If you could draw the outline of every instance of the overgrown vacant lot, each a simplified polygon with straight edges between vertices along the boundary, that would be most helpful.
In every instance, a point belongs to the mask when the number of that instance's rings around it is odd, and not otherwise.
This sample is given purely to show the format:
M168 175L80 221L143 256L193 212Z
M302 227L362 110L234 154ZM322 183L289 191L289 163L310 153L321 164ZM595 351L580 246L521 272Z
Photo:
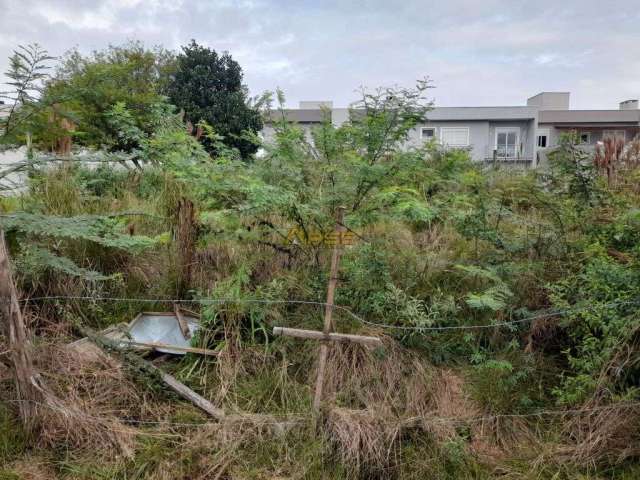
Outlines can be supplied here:
M128 171L106 165L92 170L74 162L35 171L23 196L6 199L3 222L22 296L25 314L35 338L36 367L63 405L60 410L40 408L37 431L30 439L21 433L11 375L3 375L1 447L5 478L223 478L334 478L338 477L457 478L581 478L577 472L633 478L638 426L636 326L638 220L634 184L623 182L609 188L594 173L591 184L577 184L579 172L567 170L544 176L479 171L459 152L420 151L402 160L413 165L414 173L373 191L360 209L349 211L344 223L359 236L342 258L336 301L374 326L336 309L336 330L382 337L384 349L337 343L330 351L322 415L314 420L311 408L318 343L270 335L274 325L321 330L323 306L287 303L282 300L324 301L330 248L283 240L292 225L319 225L330 232L332 200L323 190L325 166L309 157L295 165L278 148L265 159L250 165L222 160L197 166L207 174L180 179L175 166ZM171 304L130 299L184 298L202 314L203 329L193 343L220 351L216 359L193 354L158 364L228 413L271 414L272 422L216 422L169 392L159 380L121 355L86 355L67 346L87 326L98 329L132 319L139 310L170 310ZM194 243L186 256L175 205L195 192ZM347 191L351 171L346 167L336 167ZM290 421L283 431L272 426ZM277 177L269 172L280 161ZM191 257L189 270L180 262ZM200 184L210 182L210 195Z
M433 144L410 150L401 147L407 133L429 108L420 90L381 91L364 96L361 113L339 128L327 123L314 131L312 143L297 126L277 123L275 141L258 156L245 159L204 127L213 154L208 154L178 116L164 111L132 156L97 149L55 157L36 142L23 166L27 188L1 197L1 219L23 316L33 340L33 361L41 390L27 430L23 425L7 335L0 347L0 479L386 478L561 479L638 478L640 407L638 388L640 280L640 178L636 158L620 157L616 164L598 165L567 136L544 170L520 172L479 168L463 150L443 150ZM171 311L174 299L201 316L201 327L191 345L216 351L216 355L163 356L152 352L144 357L225 412L225 419L213 418L172 392L138 352L117 351L92 333L131 320L140 311ZM339 342L330 344L320 412L312 410L319 342L272 335L273 326L322 330L336 213L345 206L344 228L350 240L339 262L334 314L335 331L381 338L381 347ZM68 344L89 334L101 348L82 348Z

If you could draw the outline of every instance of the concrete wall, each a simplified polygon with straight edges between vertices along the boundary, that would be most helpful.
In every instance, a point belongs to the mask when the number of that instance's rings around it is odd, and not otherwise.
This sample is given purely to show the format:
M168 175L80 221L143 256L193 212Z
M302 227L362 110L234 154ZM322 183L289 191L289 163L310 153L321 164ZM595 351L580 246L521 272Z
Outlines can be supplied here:
M638 110L639 108L639 100L637 99L629 99L631 100L626 100L619 103L619 109L622 110Z
M259 134L260 137L264 143L273 143L275 136L275 130L272 126L268 125L265 124Z
M332 111L332 124L337 127L341 126L344 123L349 120L349 108L333 108Z
M538 117L540 124L545 124L563 126L575 126L593 124L594 126L613 125L636 124L640 123L640 110L541 110Z
M520 120L537 119L538 108L527 106L497 106L495 107L438 107L428 112L426 116L429 121L466 121L470 120L487 121Z
M569 110L570 92L543 92L527 99L527 106L531 106L546 110Z
M261 131L260 135L264 143L273 143L275 140L275 129L269 125L265 125ZM298 123L294 125L303 130L305 134L307 141L312 141L312 129L317 126L317 124L307 123Z
M299 109L322 109L320 108L333 109L333 101L322 100L320 101L299 101Z
M541 125L539 129L548 129L550 133L548 146L552 147L557 146L561 135L564 132L569 132L573 130L577 131L579 134L584 133L590 133L589 145L595 145L603 139L603 132L606 130L625 130L625 141L630 141L634 139L636 135L640 134L640 127L619 126L599 127L588 126L580 127L560 127L545 125Z
M23 147L18 150L11 150L0 152L0 170L5 170L17 162L21 162L25 159L26 149L27 148ZM16 188L16 189L13 193L21 190L25 185L25 181L26 177L23 173L17 174L14 173L9 175L1 180L0 181L4 186L10 185Z
M560 132L558 129L553 126L540 126L540 128L549 130L549 136L547 140L547 147L552 147L557 146L558 142L559 142Z
M422 127L435 128L435 138L439 143L441 136L441 129L444 127L469 127L469 144L468 149L473 160L481 160L484 158L489 136L489 121L477 121L457 122L453 121L441 122L433 121L420 125L409 132L409 137L407 143L407 147L417 147L422 145L426 142L421 136Z

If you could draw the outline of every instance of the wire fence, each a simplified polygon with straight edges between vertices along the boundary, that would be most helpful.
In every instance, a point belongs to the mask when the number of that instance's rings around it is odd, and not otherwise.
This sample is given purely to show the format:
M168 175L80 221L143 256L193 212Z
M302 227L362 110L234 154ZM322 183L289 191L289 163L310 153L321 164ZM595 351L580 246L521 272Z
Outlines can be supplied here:
M578 306L541 312L521 318L482 324L460 325L399 325L382 323L369 320L356 313L347 306L330 304L321 301L297 300L218 298L214 299L153 298L109 296L56 295L26 298L19 300L25 306L31 303L58 302L120 302L154 304L191 304L204 306L211 305L237 304L276 305L302 305L334 309L343 313L358 323L379 329L420 334L439 332L480 330L513 327L540 320L563 316L590 310L594 306ZM524 413L515 413L475 416L466 418L437 416L414 416L407 418L382 418L381 422L399 424L415 422L424 425L450 424L456 426L513 418L531 419L555 416L575 416L610 410L622 410L640 408L640 402L622 402L617 404L571 409L547 409ZM95 421L116 420L126 425L135 425L153 427L200 428L221 424L219 422L176 422L165 420L145 420L133 418L101 417L81 412L82 418ZM51 157L5 165L9 167L29 167L58 162L107 163L129 162L129 158L55 158ZM265 414L259 423L266 425L288 421L302 423L314 417L308 413ZM625 305L640 305L640 299L632 299L599 304L599 308L619 307ZM141 215L161 217L143 212L123 212L102 216L128 216ZM69 414L64 409L41 402L33 402L44 408L52 409L63 415ZM345 228L364 242L371 242L367 238L341 224ZM1 400L5 402L21 402L18 400ZM10 217L13 215L0 215L0 217Z
M538 320L561 316L569 314L592 310L595 306L577 306L564 309L558 309L529 316L519 319L483 324L468 325L424 326L402 325L385 324L368 320L357 314L348 307L319 301L299 300L247 299L228 298L208 299L154 298L134 297L88 296L73 296L58 295L54 296L41 296L22 299L19 301L24 304L31 302L64 301L111 302L123 302L156 304L160 303L209 305L224 304L265 304L282 305L286 304L299 305L308 305L320 307L328 307L344 313L361 324L384 329L422 333L446 331L477 330L514 326ZM631 300L623 300L597 305L601 308L606 308L627 305L640 305L640 298Z
M581 408L547 409L529 412L457 417L432 415L428 414L405 417L384 417L376 418L376 422L400 428L404 426L423 426L449 425L457 427L515 418L534 420L549 417L562 417L586 415L608 410L625 411L632 409L640 409L640 402L621 402ZM212 305L219 304L287 304L334 308L342 311L363 324L383 328L397 328L398 326L380 324L368 321L353 312L347 307L339 305L331 305L325 302L305 300L242 299L230 298L204 299L156 298L91 296L69 296L60 295L27 298L20 300L24 304L32 302L65 301L102 302L128 302ZM168 420L148 420L115 416L102 417L79 411L71 414L80 418L102 422L116 421L126 425L136 425L140 427L175 428L204 428L221 424L220 421L175 422ZM285 423L300 424L314 418L313 414L308 412L298 413L270 414L230 412L227 419L242 423L242 416L246 415L248 423L265 426ZM575 307L534 315L529 317L508 322L498 322L488 325L445 326L437 327L413 327L417 332L433 331L490 328L519 324L529 321L588 310L593 307ZM611 302L599 306L604 308L625 305L640 305L639 299L634 300ZM69 416L69 411L54 405L37 402L42 408L58 409L59 414ZM148 432L141 430L139 434L158 435L158 432ZM376 415L374 411L361 409L361 412ZM5 402L20 402L20 400L1 400ZM410 327L401 327L405 330Z

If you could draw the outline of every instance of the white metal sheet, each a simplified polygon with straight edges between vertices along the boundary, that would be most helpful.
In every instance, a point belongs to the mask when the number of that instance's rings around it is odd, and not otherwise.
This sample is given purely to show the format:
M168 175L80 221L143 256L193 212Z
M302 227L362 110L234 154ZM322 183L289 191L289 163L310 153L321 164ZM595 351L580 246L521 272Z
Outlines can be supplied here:
M132 341L144 343L157 343L182 347L190 347L190 340L185 339L180 328L177 317L173 314L160 314L143 312L130 324L129 331ZM182 314L193 337L199 326L199 320L196 318L187 314ZM179 355L185 355L184 351L173 350L170 348L156 348L157 351Z

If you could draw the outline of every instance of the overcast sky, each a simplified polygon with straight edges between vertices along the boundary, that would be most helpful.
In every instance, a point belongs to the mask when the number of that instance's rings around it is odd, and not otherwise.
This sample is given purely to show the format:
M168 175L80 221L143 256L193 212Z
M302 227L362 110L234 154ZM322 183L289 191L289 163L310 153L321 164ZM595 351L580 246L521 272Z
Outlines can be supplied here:
M280 86L286 93L288 106L296 106L299 100L334 100L335 106L345 106L353 100L358 86L410 85L418 78L429 76L436 87L432 92L437 106L492 105L524 105L527 97L544 90L571 91L571 108L616 108L620 100L640 97L640 0L611 1L595 0L531 0L359 1L338 0L331 2L300 0L281 1L151 0L0 0L0 68L5 72L8 58L15 45L38 42L56 56L77 45L83 52L138 38L148 45L160 44L176 50L192 38L217 50L228 50L244 69L245 81L253 95Z

